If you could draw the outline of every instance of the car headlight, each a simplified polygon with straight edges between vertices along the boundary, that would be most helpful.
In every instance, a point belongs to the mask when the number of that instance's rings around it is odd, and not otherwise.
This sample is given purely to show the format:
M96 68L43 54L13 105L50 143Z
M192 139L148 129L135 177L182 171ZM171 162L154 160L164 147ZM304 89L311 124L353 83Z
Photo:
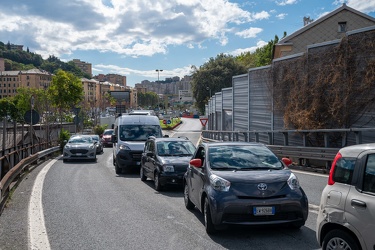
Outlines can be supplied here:
M287 181L287 182L289 186L292 190L295 190L300 188L299 180L298 180L297 176L296 176L292 173L291 173Z
M174 172L174 166L172 165L164 165L163 168L164 172Z
M217 190L218 191L229 191L229 190L231 183L228 181L220 177L213 174L213 175L210 176L210 183L213 189Z
M67 143L65 146L66 149L69 149L70 147Z
M131 150L128 146L124 145L120 145L119 148L121 150Z
M95 145L91 145L90 144L89 149L94 149L95 147Z

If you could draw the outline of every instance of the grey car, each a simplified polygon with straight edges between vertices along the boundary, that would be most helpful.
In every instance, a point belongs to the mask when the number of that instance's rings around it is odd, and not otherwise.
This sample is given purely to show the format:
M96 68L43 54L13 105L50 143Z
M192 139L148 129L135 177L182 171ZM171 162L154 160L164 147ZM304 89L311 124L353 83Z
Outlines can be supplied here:
M96 153L98 154L103 153L104 149L103 149L104 147L102 142L99 136L100 135L92 134L91 136L94 141L95 143L96 141Z
M297 229L304 225L308 215L308 200L296 177L283 161L279 160L269 148L259 143L233 142L221 142L219 143L203 143L197 149L184 176L184 201L187 209L196 208L203 213L206 232L210 234L215 233L217 229L224 228L228 225L289 225Z
M96 157L96 143L92 138L90 135L75 135L70 138L66 144L63 149L63 162L66 162L72 160L90 160L95 162L97 158Z
M349 249L353 250L358 249L366 249L371 250L375 249L375 148L375 144L361 144L352 146L345 147L339 150L332 164L327 184L322 193L320 205L317 220L316 237L323 250L330 249Z

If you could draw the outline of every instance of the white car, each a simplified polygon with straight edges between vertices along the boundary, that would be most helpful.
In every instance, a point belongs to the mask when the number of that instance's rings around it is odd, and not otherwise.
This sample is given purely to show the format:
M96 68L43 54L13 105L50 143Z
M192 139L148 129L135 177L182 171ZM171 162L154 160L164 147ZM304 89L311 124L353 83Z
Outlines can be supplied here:
M357 250L355 249L371 250L375 249L375 143L371 144L363 144L345 147L339 150L332 164L327 186L323 189L317 220L317 228L316 233L317 239L323 250L330 249L346 249Z

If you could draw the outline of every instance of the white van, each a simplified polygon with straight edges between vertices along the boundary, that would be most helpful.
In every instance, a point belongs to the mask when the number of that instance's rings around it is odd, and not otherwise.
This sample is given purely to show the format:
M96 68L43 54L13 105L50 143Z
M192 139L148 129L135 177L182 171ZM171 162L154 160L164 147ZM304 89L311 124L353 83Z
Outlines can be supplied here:
M117 117L113 126L114 130L114 135L112 135L113 149L113 162L116 174L120 174L123 172L128 172L132 168L139 168L142 154L145 143L149 136L163 137L159 119L155 116L147 115L123 115L118 117Z

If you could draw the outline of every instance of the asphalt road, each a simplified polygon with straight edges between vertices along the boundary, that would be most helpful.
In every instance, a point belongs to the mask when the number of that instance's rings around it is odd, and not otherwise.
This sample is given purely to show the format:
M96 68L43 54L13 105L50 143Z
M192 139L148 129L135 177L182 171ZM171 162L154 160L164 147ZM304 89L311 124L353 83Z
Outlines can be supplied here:
M61 159L54 159L42 164L32 171L20 184L0 217L0 249L164 249L310 249L320 249L315 238L316 211L312 208L305 226L298 230L282 227L243 228L235 227L212 236L206 235L203 223L203 216L196 210L191 212L184 207L182 188L172 188L159 192L154 190L152 181L140 182L139 173L116 176L112 162L112 148L105 148L104 153L98 156L98 163L84 162L75 162L63 163ZM296 172L311 204L318 205L321 191L326 184L327 176ZM196 144L199 140L201 126L198 119L187 119L177 130L167 132L172 136L187 136Z

